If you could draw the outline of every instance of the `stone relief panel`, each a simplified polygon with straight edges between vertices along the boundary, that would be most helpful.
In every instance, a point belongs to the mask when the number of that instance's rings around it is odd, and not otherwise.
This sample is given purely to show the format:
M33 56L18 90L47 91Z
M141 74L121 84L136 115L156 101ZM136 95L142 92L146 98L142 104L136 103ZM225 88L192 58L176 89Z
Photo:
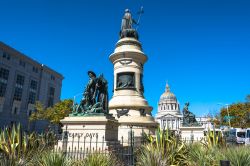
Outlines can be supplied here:
M121 73L118 73L117 76L117 84L116 88L118 89L129 88L135 88L135 73L133 72L125 72Z

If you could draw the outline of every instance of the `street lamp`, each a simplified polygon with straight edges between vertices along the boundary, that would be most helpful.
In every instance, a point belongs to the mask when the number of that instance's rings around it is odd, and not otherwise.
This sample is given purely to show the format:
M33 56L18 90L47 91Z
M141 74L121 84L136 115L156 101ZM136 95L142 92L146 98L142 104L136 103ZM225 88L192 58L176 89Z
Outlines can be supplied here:
M217 105L226 106L227 113L228 117L229 126L231 129L231 125L229 113L229 104L224 104L224 105L220 103L217 103L219 104Z

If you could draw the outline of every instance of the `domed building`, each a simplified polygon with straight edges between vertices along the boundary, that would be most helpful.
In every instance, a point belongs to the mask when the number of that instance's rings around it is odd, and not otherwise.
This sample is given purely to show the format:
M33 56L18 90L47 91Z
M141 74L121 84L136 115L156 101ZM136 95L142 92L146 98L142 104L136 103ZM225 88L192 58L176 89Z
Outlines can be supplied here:
M180 125L181 123L182 115L180 112L180 107L176 97L170 90L170 88L168 84L166 84L166 88L165 92L161 95L160 100L158 104L158 111L156 116L156 120L160 125L160 127L161 129L168 128L171 130L179 130Z

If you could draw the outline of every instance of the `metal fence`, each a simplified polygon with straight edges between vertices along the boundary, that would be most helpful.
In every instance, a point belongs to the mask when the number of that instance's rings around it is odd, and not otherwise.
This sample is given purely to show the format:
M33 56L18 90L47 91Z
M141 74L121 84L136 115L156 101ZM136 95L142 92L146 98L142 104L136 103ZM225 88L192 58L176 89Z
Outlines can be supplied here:
M69 133L65 132L61 135L57 135L57 143L54 148L54 152L57 153L61 153L65 154L65 156L70 158L74 160L81 160L91 154L111 154L113 155L126 166L134 166L135 164L135 150L141 146L144 143L142 138L140 137L134 137L134 133L135 132L132 131L128 132L128 139L125 140L122 136L119 141L106 141L104 135L102 138L98 138L98 135L89 137L83 136L83 134L81 133Z

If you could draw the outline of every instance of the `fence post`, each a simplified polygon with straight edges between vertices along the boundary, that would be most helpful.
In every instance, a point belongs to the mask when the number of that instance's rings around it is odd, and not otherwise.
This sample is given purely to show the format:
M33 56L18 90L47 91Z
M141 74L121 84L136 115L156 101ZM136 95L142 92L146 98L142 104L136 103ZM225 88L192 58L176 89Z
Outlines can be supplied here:
M67 149L68 139L68 134L67 127L66 125L66 129L63 133L63 137L62 150L64 155L68 154L67 153Z
M134 146L133 148L134 142L133 134L134 136L132 128L133 127L131 124L130 129L130 165L133 166L134 166L134 148L133 150Z

